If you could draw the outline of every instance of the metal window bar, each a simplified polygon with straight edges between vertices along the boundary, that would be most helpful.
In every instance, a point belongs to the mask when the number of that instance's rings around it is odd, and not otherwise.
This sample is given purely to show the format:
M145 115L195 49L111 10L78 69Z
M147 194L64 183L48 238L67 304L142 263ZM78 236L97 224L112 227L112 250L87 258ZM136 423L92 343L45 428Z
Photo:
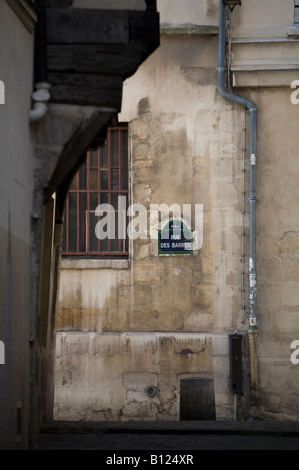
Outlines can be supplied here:
M121 174L122 170L121 153L121 134L119 131L118 136L118 164L119 168L118 177L118 186L120 190L121 188ZM118 219L118 237L121 230L121 208L118 207L118 211L117 215ZM118 241L118 248L120 252L121 250L121 238L119 238Z
M97 177L98 175L98 179L97 184L99 190L100 188L100 174L101 162L100 153L98 150L97 154L98 172ZM101 244L99 236L97 239L97 244L98 252L101 252ZM101 197L99 192L98 194L98 198L97 200L99 206L101 202Z
M92 216L95 212L91 205L91 195L97 195L97 201L98 205L102 203L102 195L108 195L108 202L111 206L112 200L112 195L125 196L127 201L128 193L127 168L127 149L124 144L128 139L123 137L127 135L127 127L115 127L108 129L107 134L108 160L108 168L104 170L108 172L108 188L102 188L101 183L102 160L101 149L97 150L97 189L92 189L90 178L91 172L90 157L90 152L87 153L86 160L84 167L79 170L75 177L67 198L66 203L64 232L64 239L62 253L64 255L79 256L103 256L107 257L120 256L128 256L126 236L124 239L118 235L124 233L119 229L121 222L124 226L124 211L126 211L127 205L124 209L119 207L114 211L114 215L119 220L115 230L115 234L117 241L118 249L116 250L111 248L111 233L109 233L108 242L108 247L103 246L99 237L97 239L97 250L93 250L91 246L91 236L96 237L95 233L91 233L91 224ZM73 213L70 208L70 196L73 194L76 198L76 250L70 242L70 237L73 227L70 218ZM112 168L112 160L111 155L112 139L116 134L117 132L118 150L118 164L117 168ZM118 172L118 188L114 188L112 178L116 169ZM85 235L84 239L84 248L80 242L80 233L83 223ZM108 215L108 230L111 230L111 219L112 215L109 210ZM86 182L83 177L84 169L86 172Z
M110 208L111 202L111 133L109 128L108 131L108 202ZM111 214L109 209L108 218L108 228L109 232L108 243L108 251L110 254L111 246L110 230L111 224Z
M77 230L76 235L77 243L76 248L77 246L77 252L80 251L80 244L81 240L80 233L80 216L82 200L80 200L80 194L78 191L76 194L76 201L77 203L76 210L77 208L76 215ZM81 182L80 180L82 176L81 174L80 176L80 172L78 172L77 179L77 190L79 190Z

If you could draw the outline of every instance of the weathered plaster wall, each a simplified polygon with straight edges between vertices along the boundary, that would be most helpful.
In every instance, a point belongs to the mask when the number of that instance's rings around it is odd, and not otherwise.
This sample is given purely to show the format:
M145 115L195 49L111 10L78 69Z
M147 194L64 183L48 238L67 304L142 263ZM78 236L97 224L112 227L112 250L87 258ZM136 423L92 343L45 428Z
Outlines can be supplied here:
M0 2L1 29L0 34L0 108L1 126L0 130L1 152L0 199L0 343L1 347L0 368L0 449L34 449L41 422L52 417L53 403L53 361L55 337L55 308L61 227L63 183L65 189L74 167L68 163L80 164L80 158L100 131L104 130L119 109L122 81L120 77L112 93L117 95L117 109L109 92L105 91L105 106L85 106L86 102L80 102L81 106L71 106L49 104L46 115L38 122L30 122L34 76L34 62L35 36L38 13L32 1L5 0ZM139 38L138 32L130 45L133 56L132 64L121 63L119 72L128 77L158 42L157 31L149 25L154 37ZM47 14L48 20L51 13L50 8L66 8L74 2L49 0L42 5L49 7ZM117 2L116 8L145 8L144 0ZM79 103L77 94L67 101L67 91L59 103ZM108 7L108 2L95 2L86 2L98 9ZM131 38L131 27L127 21L124 28ZM109 30L105 39L112 41ZM60 203L55 208L55 197ZM36 44L42 47L39 37ZM75 2L82 7L84 2ZM45 56L39 61L44 63Z
M234 32L233 34L235 38L250 38L254 40L258 38L278 38L287 37L289 27L292 27L294 22L294 0L271 0L271 9L268 2L261 2L258 0L243 0L241 8L236 8L234 12Z
M161 25L165 25L173 27L185 25L214 25L218 26L218 0L206 0L199 2L192 0L185 0L183 3L179 0L172 0L171 2L168 0L157 0L157 8L160 13Z
M56 392L58 399L56 400L55 415L61 419L80 420L167 420L179 419L179 403L180 379L195 376L214 379L216 391L216 401L221 404L222 416L226 413L225 408L230 406L227 395L221 397L221 391L226 388L227 374L227 358L228 347L227 340L216 335L144 332L110 333L105 334L73 331L57 333L57 355ZM158 392L151 398L146 392L146 387L155 387Z
M264 416L270 419L298 419L299 411L297 398L299 385L299 365L292 364L290 358L292 341L299 339L299 295L298 290L299 268L298 258L299 228L298 212L299 202L299 190L297 182L299 174L298 155L299 136L296 130L299 110L298 105L293 105L290 100L291 88L263 89L250 94L258 104L259 116L258 208L257 213L257 240L259 292L258 291L259 319L259 328L258 351L261 406Z
M32 391L35 428L38 432L40 424L52 418L53 412L54 390L54 379L56 324L56 313L59 279L60 247L62 226L61 215L57 210L55 194L45 203L44 198L44 189L48 183L67 143L75 136L82 136L96 117L104 124L113 116L113 111L102 111L95 107L86 107L71 105L60 105L50 104L46 115L43 120L34 125L32 129L35 140L35 152L36 162L34 174L34 181L32 217L32 274L33 278L32 325L32 337L31 341L35 350L34 374L35 380L32 384Z
M109 268L88 270L82 265L63 266L60 299L57 369L56 414L58 418L81 419L179 419L179 379L188 375L214 378L217 418L233 418L233 398L229 391L228 350L227 335L237 328L246 335L247 330L248 214L248 123L243 109L220 98L216 90L217 36L178 35L174 30L172 35L162 35L160 47L125 84L121 120L130 122L131 170L131 201L144 204L149 209L151 204L203 204L204 214L203 245L196 256L157 257L156 242L148 237L135 240L131 245L130 261L118 271ZM298 420L298 365L290 363L291 343L299 338L298 315L298 176L297 151L299 142L296 128L299 106L291 103L291 82L297 75L296 54L298 42L289 41L289 29L293 24L293 2L277 1L269 16L260 13L261 3L245 1L234 12L231 61L238 93L255 101L258 111L257 191L257 272L258 329L257 348L258 380L258 406L250 412L257 418ZM161 8L165 9L161 24L178 25L173 11L161 2ZM149 385L158 385L159 393L155 398L148 398L144 389ZM245 349L244 366L245 387L248 373ZM240 403L245 418L248 403ZM182 23L189 23L187 16Z
M32 91L33 49L33 36L24 26L6 2L1 2L0 7L1 26L0 37L0 78L5 84L5 104L0 104L0 131L1 153L0 198L0 338L5 347L5 364L0 364L0 448L25 448L28 441L30 357L30 343L31 279L31 217L33 182L33 154L29 123L30 99ZM22 429L17 429L16 416L18 408ZM24 48L20 49L18 44L23 44Z
M194 37L190 38L162 37L160 47L137 72L135 80L125 82L121 120L130 122L131 172L131 202L145 205L148 214L147 227L143 227L143 236L131 242L130 258L122 269L108 268L86 270L86 261L69 261L62 264L60 296L57 371L55 417L65 419L179 419L179 382L181 377L196 376L214 378L217 416L228 419L232 413L233 398L229 392L228 334L243 323L241 283L242 259L241 245L242 219L243 158L242 147L244 121L244 111L224 102L215 94L217 55L217 40L213 37ZM150 214L151 204L173 204L203 204L203 245L195 255L157 256L157 239L150 238ZM156 385L160 393L153 399L146 396L145 386ZM194 226L194 217L188 222Z

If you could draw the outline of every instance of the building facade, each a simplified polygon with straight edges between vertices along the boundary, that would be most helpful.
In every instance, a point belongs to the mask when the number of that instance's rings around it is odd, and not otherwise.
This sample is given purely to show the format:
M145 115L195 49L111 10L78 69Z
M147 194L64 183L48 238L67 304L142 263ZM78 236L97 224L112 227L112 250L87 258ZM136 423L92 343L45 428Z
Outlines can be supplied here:
M62 263L57 324L56 379L54 415L56 419L85 420L123 420L240 419L299 420L298 400L299 374L298 356L299 334L298 259L299 237L298 140L299 30L297 24L298 1L290 0L244 0L231 11L216 0L159 0L161 45L124 84L123 101L118 123L128 128L128 188L126 203L127 250L99 251L100 232L94 228L110 210L99 212L106 186L96 185L98 197L86 212L94 223L89 233L98 247L71 250L65 247ZM170 231L168 223L186 227L194 234L193 245L186 245L181 231ZM98 164L95 169L100 175L109 168ZM101 227L107 235L111 227L107 220ZM224 35L225 49L222 58L220 34ZM187 408L192 396L197 398L197 405ZM67 236L76 236L79 229L74 226ZM173 239L181 243L179 251L172 243ZM165 247L160 237L166 230ZM114 194L122 196L118 185ZM88 222L77 218L79 226Z
M159 18L154 1L137 1L119 2L67 0L5 0L0 2L0 111L1 115L0 136L1 140L0 261L0 449L22 449L35 448L41 424L53 416L56 308L59 279L60 250L62 231L62 220L66 194L71 180L84 159L86 151L104 142L108 124L116 119L121 107L123 81L134 73L138 67L159 45Z

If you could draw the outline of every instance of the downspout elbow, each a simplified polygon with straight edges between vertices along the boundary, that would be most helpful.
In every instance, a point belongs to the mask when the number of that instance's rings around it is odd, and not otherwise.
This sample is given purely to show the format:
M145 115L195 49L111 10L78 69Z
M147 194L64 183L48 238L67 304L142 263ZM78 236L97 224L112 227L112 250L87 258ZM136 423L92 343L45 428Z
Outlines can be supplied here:
M30 111L30 122L38 122L43 119L46 114L48 110L47 103L51 97L49 92L50 86L48 83L38 83L36 86L36 91L33 93L32 98L34 102L33 107Z
M227 21L228 9L223 5L223 0L219 0L219 27L218 50L217 80L217 89L220 95L224 98L232 102L237 103L245 107L250 111L254 113L256 111L256 107L254 103L247 99L230 92L227 84L226 73L227 69L226 64L226 47Z
M33 109L31 109L30 114L30 121L33 122L38 122L43 119L43 118L46 114L48 110L47 105L41 102L38 102L33 105Z
M218 82L217 90L222 97L232 102L239 104L244 107L249 111L251 116L254 117L256 116L257 109L255 104L252 101L238 95L232 93L223 85L224 79L223 74L224 76L224 69L219 69L218 67L218 73L221 75L220 80Z

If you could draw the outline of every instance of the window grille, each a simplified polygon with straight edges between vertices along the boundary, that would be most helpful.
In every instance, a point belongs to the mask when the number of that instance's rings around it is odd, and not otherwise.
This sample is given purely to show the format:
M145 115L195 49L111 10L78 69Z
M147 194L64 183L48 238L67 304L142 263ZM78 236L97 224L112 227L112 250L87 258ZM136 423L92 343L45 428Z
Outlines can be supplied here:
M127 225L128 171L128 134L127 127L120 126L108 128L106 146L94 151L88 151L85 162L75 176L70 187L66 201L62 250L62 255L81 256L94 256L109 257L120 256L124 257L128 256Z

